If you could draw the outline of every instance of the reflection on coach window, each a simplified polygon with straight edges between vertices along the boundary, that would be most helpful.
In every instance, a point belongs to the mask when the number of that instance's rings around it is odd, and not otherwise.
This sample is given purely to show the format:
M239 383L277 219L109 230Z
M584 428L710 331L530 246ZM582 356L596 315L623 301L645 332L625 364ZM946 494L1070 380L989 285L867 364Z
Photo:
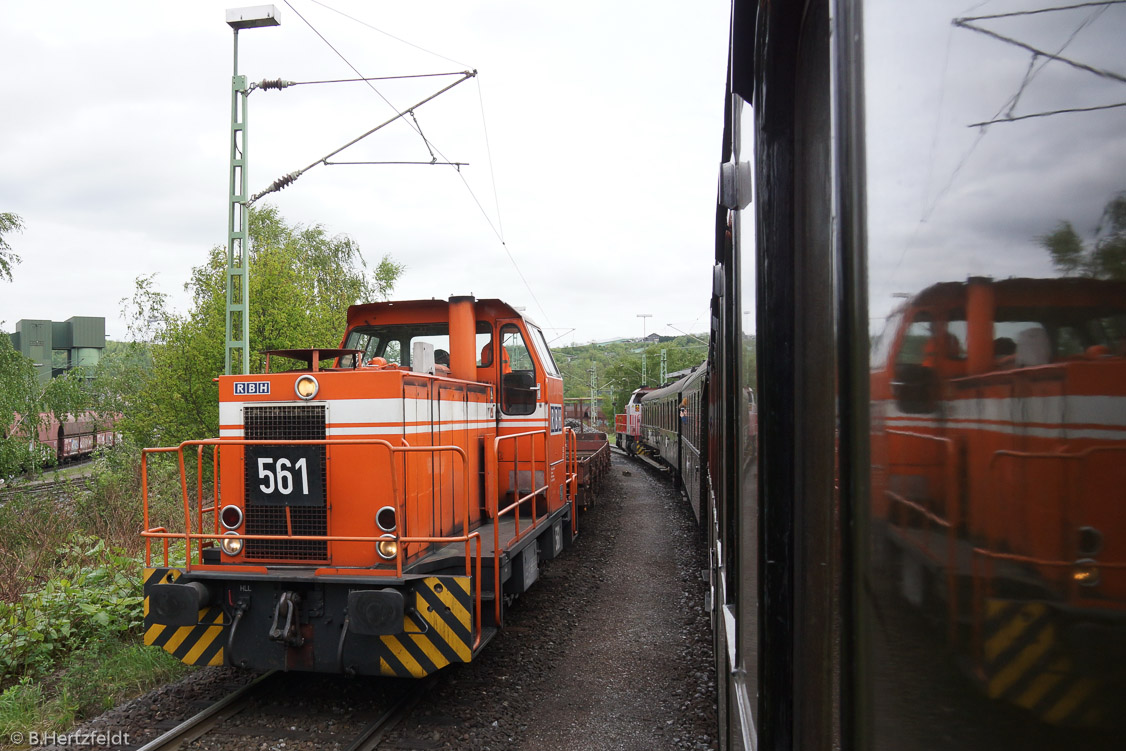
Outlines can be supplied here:
M864 8L869 297L872 332L889 323L871 354L871 487L863 577L861 678L872 749L1121 748L1126 690L1126 59L1126 4L1115 2L903 2L872 0Z

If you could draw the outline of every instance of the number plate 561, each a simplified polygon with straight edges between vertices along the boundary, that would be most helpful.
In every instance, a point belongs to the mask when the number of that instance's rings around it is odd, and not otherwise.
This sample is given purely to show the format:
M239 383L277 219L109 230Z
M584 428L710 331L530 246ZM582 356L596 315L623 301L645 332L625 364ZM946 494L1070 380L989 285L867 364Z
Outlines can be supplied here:
M324 506L323 463L323 446L248 446L246 450L246 488L248 501L252 503L293 506Z

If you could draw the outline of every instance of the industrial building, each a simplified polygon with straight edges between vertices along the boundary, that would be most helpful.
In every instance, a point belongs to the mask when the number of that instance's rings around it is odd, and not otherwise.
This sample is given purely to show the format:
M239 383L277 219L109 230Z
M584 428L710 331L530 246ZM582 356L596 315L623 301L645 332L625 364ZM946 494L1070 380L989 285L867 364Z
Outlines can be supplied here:
M40 383L45 383L55 376L77 367L93 369L100 360L106 342L104 318L75 316L63 322L44 320L24 319L17 322L15 333L9 334L14 348L34 362Z

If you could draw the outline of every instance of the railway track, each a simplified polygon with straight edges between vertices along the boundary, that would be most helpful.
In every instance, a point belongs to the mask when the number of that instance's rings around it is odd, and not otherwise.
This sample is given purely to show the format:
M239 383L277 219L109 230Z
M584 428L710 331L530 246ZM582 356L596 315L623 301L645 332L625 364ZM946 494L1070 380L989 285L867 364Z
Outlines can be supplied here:
M90 486L90 477L83 476L67 479L42 481L31 484L22 484L14 485L6 483L0 486L0 504L16 496L41 498L45 497L63 500L67 498L74 492L88 490Z
M663 474L668 474L669 468L650 458L649 457L639 453L630 454L623 449L611 444L610 448L613 454L644 465Z
M248 741L247 736L264 737L275 735L283 742L298 739L313 742L319 748L320 742L307 731L296 730L295 717L283 712L276 702L270 699L270 694L277 688L276 684L288 676L277 671L272 671L261 676L133 751L170 751L192 748L198 740L207 747L220 736L238 736L237 747L243 747ZM387 706L373 719L365 723L358 721L359 730L349 733L333 733L332 747L353 751L375 751L386 733L393 729L434 685L433 679L413 682L407 691L386 701ZM229 722L244 713L259 716L242 718L236 723Z

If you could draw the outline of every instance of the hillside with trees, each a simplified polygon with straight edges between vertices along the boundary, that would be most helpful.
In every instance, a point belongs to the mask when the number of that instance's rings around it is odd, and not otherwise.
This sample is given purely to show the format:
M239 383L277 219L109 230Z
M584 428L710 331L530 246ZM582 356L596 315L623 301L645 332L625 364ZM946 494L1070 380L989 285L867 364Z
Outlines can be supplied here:
M707 333L673 337L658 337L657 341L625 340L605 343L553 348L553 354L564 376L564 397L569 398L590 398L590 368L594 368L596 397L608 419L612 421L614 415L622 412L630 394L642 385L661 386L661 357L664 350L666 360L665 369L668 374L701 364L707 357Z

